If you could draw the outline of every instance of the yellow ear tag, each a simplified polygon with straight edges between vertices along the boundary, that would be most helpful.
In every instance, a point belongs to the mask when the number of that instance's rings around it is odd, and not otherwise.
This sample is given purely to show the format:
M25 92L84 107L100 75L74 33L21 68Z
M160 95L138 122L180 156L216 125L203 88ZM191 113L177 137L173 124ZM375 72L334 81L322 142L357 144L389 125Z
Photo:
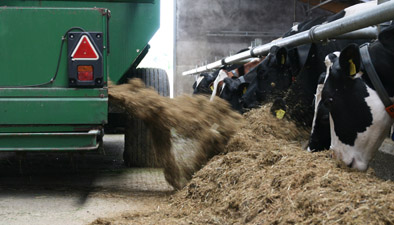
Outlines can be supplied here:
M350 76L354 76L356 73L356 67L351 58L348 62L349 62L349 70Z
M285 63L285 57L286 56L282 55L281 60L281 64L284 65Z
M245 94L247 90L246 86L245 88L244 86L243 93L244 94Z
M211 91L215 90L214 89L213 85L210 86Z
M278 118L279 119L283 119L284 116L286 112L284 110L280 109L275 111L277 119Z

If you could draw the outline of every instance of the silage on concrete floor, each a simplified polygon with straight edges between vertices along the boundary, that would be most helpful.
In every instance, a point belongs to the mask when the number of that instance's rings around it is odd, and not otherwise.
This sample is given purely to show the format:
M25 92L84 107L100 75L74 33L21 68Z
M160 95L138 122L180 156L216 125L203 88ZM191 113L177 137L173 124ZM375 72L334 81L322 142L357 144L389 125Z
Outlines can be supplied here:
M170 197L167 207L145 214L125 214L114 218L100 219L99 223L118 224L271 224L394 224L394 182L378 179L370 168L367 172L358 172L347 168L330 157L331 152L309 153L300 147L307 136L307 132L299 129L293 124L285 120L278 120L269 114L269 105L259 109L253 110L244 116L247 122L235 135L226 146L227 153L214 156L207 165L195 174L187 186Z
M166 180L176 189L180 189L185 186L195 172L201 168L211 157L223 151L225 146L230 138L236 131L242 121L242 117L237 113L232 111L227 103L223 100L218 98L214 101L210 101L205 97L182 96L172 99L160 96L154 89L146 88L142 81L138 79L132 79L129 83L115 86L110 84L109 89L109 99L111 103L125 109L129 115L142 120L147 126L151 134L156 155L159 165L163 165Z

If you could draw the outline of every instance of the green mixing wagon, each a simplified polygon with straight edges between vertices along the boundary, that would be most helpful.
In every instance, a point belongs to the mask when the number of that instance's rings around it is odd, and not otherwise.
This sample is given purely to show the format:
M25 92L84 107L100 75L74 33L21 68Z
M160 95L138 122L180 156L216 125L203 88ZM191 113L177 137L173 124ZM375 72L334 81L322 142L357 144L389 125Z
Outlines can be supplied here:
M147 53L149 48L148 42L159 27L160 0L88 0L84 1L1 0L0 5L0 151L17 152L50 151L62 151L66 152L96 150L101 146L104 133L104 127L121 128L125 126L125 113L116 106L111 106L108 101L108 81L118 84L127 82L129 78L138 77L144 80L147 85L156 88L161 95L168 96L168 79L164 70L148 68L136 68ZM125 132L126 141L124 155L127 165L141 166L149 164L149 136L142 122L136 120L133 127L128 127Z

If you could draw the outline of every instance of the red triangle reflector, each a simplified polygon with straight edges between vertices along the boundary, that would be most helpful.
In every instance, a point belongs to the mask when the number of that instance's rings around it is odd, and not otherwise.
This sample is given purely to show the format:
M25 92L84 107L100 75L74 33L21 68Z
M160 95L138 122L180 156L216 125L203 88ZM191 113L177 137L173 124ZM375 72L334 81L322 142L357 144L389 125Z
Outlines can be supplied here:
M80 39L76 47L72 53L71 56L72 60L98 60L99 58L99 56L96 51L94 47L91 42L87 36L88 35L83 35Z

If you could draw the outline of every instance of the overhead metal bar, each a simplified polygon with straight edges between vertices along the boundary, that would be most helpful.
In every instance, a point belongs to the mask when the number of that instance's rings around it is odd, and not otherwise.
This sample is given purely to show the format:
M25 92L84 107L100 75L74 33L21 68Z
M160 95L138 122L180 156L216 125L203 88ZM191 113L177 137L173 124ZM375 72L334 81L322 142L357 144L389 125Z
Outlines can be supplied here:
M275 45L281 47L293 47L304 44L324 40L354 31L366 27L378 24L394 19L394 0L391 0L351 16L345 17L332 22L313 27L310 30L298 33L294 35L252 48L250 51L243 52L203 66L182 73L182 75L190 75L222 67L223 65L232 64L238 61L260 55L267 55L271 47Z
M379 31L378 27L376 26L371 26L369 27L368 27L350 32L340 35L336 36L335 39L372 39L377 38Z

